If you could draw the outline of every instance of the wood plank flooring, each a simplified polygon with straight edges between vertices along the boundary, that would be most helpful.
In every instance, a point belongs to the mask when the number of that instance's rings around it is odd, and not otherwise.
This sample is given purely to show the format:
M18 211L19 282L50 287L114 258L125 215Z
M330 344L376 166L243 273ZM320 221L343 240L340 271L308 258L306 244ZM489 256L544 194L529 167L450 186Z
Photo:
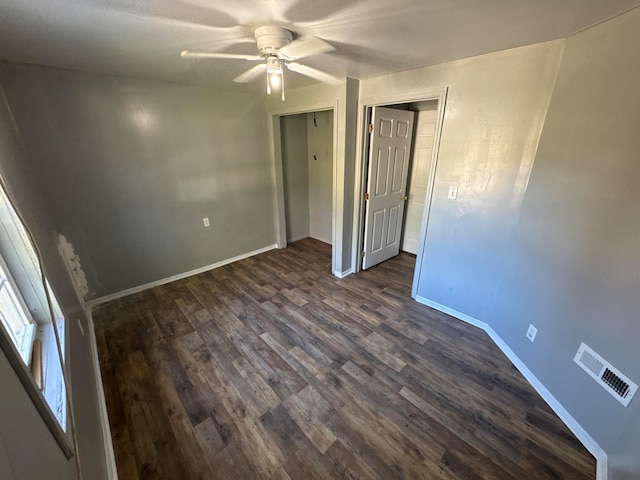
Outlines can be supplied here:
M118 471L120 479L292 479L595 479L595 461L482 331L411 300L410 293L415 257L405 253L370 270L340 280L330 275L331 247L308 238L289 246L109 303L94 313L100 361Z

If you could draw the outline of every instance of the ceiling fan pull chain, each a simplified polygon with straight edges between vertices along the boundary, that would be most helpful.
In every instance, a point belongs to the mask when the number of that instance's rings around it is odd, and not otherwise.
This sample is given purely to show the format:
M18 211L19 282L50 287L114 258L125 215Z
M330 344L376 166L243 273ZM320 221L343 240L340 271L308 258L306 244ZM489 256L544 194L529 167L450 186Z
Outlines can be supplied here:
M280 73L281 79L281 98L284 103L285 100L285 92L284 73L284 69L281 68L281 75Z

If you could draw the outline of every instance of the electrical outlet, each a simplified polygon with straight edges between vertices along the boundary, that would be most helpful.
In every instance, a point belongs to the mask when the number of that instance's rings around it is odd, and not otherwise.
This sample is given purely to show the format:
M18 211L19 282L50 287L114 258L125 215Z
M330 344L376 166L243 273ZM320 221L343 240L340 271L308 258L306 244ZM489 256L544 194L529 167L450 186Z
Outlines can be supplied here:
M210 222L208 217L204 217L203 219L203 223L204 227L208 227L210 226Z
M453 200L457 199L457 186L450 186L448 192L448 199L452 199Z
M530 324L526 334L526 337L533 343L537 334L537 328Z

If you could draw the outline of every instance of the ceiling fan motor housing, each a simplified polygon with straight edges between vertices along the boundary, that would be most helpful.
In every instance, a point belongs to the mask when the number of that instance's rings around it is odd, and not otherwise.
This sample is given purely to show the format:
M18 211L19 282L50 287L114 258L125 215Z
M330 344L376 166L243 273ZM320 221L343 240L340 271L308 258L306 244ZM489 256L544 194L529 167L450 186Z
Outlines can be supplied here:
M289 44L292 40L292 32L281 27L269 26L263 26L265 27L260 27L255 30L255 36L258 50L264 55L275 55L279 49Z

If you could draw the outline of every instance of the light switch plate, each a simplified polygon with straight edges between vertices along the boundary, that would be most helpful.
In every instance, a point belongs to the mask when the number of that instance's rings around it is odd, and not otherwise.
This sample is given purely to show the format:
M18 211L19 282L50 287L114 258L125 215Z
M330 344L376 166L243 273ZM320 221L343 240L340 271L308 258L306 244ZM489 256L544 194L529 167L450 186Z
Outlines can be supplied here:
M203 219L203 223L204 227L208 227L210 226L210 222L208 217L204 217Z
M533 343L537 334L537 328L530 324L528 330L526 334L526 337Z
M453 200L457 199L457 186L450 186L449 189L448 194L448 198Z

